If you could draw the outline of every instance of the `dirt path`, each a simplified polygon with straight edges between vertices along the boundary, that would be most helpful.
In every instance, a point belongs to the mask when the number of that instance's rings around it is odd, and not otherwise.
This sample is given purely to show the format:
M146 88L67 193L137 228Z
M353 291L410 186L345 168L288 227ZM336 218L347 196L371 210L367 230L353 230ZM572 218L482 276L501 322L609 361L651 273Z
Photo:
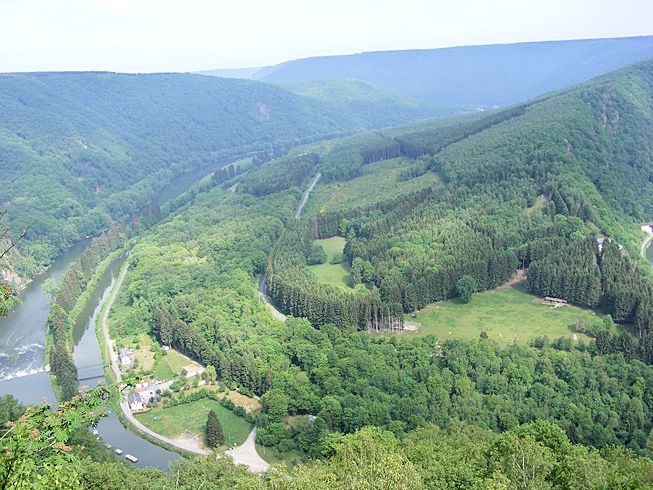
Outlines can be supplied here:
M266 278L263 274L259 282L258 290L260 299L266 304L275 318L283 322L287 320L286 316L278 310L275 307L271 302L266 293ZM295 219L300 219L302 211L309 197L310 193L321 177L321 173L319 173L314 177L309 186L304 193L302 200L297 209L294 215Z
M127 267L123 267L113 288L105 309L101 322L103 335L109 352L111 363L111 368L116 378L118 386L122 383L122 378L118 364L118 359L113 347L113 342L109 335L107 320L112 306L122 285L127 271ZM195 445L186 444L166 438L144 426L133 415L126 401L121 401L120 407L125 417L137 431L147 434L151 437L167 444L195 454L204 455L210 454L212 452L199 448Z
M513 276L504 283L496 287L495 290L501 290L506 289L525 280L526 278L526 269L518 269Z
M236 448L228 450L224 453L231 457L235 464L246 466L250 472L257 473L263 473L269 469L270 465L260 457L256 450L255 442L256 436L256 427L254 427L245 442Z
M302 200L296 211L295 215L295 219L300 219L302 210L308 199L311 192L321 177L321 173L318 172L307 189L304 193Z

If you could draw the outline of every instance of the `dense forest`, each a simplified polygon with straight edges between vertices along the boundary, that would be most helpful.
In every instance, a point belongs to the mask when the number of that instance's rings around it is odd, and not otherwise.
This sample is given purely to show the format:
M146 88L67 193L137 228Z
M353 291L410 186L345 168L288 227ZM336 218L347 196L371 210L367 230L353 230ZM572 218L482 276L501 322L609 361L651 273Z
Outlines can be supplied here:
M443 188L423 190L393 198L378 196L350 207L335 204L288 226L275 247L267 271L269 294L285 312L309 318L315 326L326 323L366 325L379 323L379 310L391 327L395 316L421 309L429 303L457 296L460 278L470 275L477 290L492 289L509 279L517 269L529 269L530 287L538 294L560 297L576 304L599 307L619 322L636 323L637 337L644 341L640 355L647 359L651 288L633 262L609 239L601 252L596 239L604 234L620 239L636 254L622 223L634 224L651 215L650 170L651 108L652 65L644 64L574 90L431 133L423 131L396 136L403 151L422 160L420 165L411 168L408 177L431 170L446 184ZM369 292L348 292L318 282L306 268L313 238L326 238L337 235L346 237L345 260L351 268L356 260L365 266ZM387 137L376 136L377 154L370 150L369 141L358 142L359 164L397 156ZM631 84L639 84L645 97L637 100ZM287 173L282 167L271 166L268 174ZM321 164L327 174L331 167L328 155Z
M508 112L434 132L434 144L421 129L422 169L438 176L431 187L393 196L380 195L352 205L340 200L317 212L310 206L300 221L290 218L310 174L318 169L328 171L333 154L358 151L358 165L374 140L387 149L387 134L352 139L345 146L329 145L291 157L269 161L245 178L242 191L209 190L145 236L133 250L132 266L114 320L117 336L147 331L203 362L215 366L221 379L239 384L246 391L278 399L289 414L318 413L328 429L349 433L372 423L401 434L431 422L444 427L455 418L498 431L542 418L557 422L573 442L595 445L623 444L645 452L649 430L648 366L635 359L650 360L646 309L650 303L650 287L627 252L631 250L634 224L649 214L646 140L649 100L630 101L635 91L623 89L637 83L650 98L651 66L645 64ZM458 295L461 277L471 277L477 289L490 289L510 278L518 268L532 268L532 289L541 294L556 294L575 303L601 308L619 321L639 319L636 335L597 331L596 342L574 346L542 340L534 347L501 348L482 341L477 345L429 339L397 344L356 330L395 327L394 320L429 303ZM364 286L347 291L316 282L306 267L312 253L312 240L339 234L347 238L343 259L352 267L358 262ZM266 269L268 292L284 311L307 318L311 324L290 321L281 329L257 300L256 283ZM261 441L275 446L289 437L277 420L259 419ZM641 390L613 393L591 380L594 372L608 377L619 390L629 390L642 379ZM166 305L166 339L153 319L154 305ZM561 355L579 378L573 380L555 366ZM488 361L496 356L498 367L461 366L476 358ZM632 192L614 193L609 182L632 182ZM600 252L597 239L602 233L626 244L623 250L609 239ZM334 172L331 186L353 178ZM516 377L508 374L512 362L524 372ZM430 387L425 380L441 377L444 385ZM484 376L495 376L499 385L485 385ZM576 282L559 279L561 273L576 278ZM608 150L611 166L604 168ZM402 140L416 138L408 131Z
M9 397L0 398L0 422L9 421L11 428L3 431L0 443L8 456L0 461L0 482L7 487L26 488L24 482L31 481L30 488L79 488L96 489L115 488L148 489L152 488L207 489L305 489L360 488L365 489L388 488L396 489L457 488L481 489L544 488L612 488L617 489L648 488L652 482L653 467L650 459L634 456L630 450L614 447L598 451L571 442L558 426L542 421L513 428L500 435L458 421L444 430L431 425L415 430L400 440L390 432L369 427L348 435L334 435L322 444L323 459L291 470L278 468L264 476L249 474L226 459L212 457L174 462L169 473L156 469L132 469L120 463L102 459L100 454L81 444L94 442L74 435L101 416L101 403L112 394L105 389L97 389L83 397L62 405L53 413L47 405L29 408L16 420L24 410ZM37 458L39 463L33 466L23 464ZM27 445L22 442L28 435L32 441ZM66 424L56 423L66 419Z
M114 221L126 218L152 203L163 186L182 173L204 166L207 172L231 162L236 156L286 148L370 128L402 123L436 114L432 108L418 106L387 94L380 104L357 105L354 101L365 100L372 88L356 86L349 107L332 107L325 102L264 83L182 74L124 75L109 73L35 73L31 74L3 74L0 78L0 109L4 116L0 128L0 163L4 171L0 177L0 208L8 210L7 219L16 233L27 227L26 239L8 257L10 266L22 277L31 277L74 241L101 231ZM392 105L391 112L384 104Z

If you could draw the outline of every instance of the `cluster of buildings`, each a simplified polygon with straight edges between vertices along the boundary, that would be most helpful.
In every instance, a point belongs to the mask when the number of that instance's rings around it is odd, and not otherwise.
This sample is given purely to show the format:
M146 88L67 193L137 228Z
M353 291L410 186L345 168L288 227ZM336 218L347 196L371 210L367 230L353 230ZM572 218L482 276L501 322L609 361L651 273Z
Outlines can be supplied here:
M128 393L127 400L130 410L134 412L145 410L150 402L157 399L160 393L169 388L172 383L171 381L163 382L155 382L152 383L144 382L136 384L133 392Z

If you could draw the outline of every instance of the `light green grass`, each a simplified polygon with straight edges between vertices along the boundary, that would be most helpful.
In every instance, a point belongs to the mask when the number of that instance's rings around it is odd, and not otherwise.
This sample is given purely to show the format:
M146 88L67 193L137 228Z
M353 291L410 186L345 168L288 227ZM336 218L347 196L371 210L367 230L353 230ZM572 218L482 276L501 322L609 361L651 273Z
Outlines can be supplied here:
M223 407L216 400L202 399L197 401L168 408L164 408L160 405L146 413L135 414L136 419L150 429L166 437L172 438L185 434L198 436L204 440L207 417L210 409L215 411L222 426L225 437L225 446L239 445L244 442L252 428L252 424ZM160 416L159 420L154 419Z
M179 353L171 349L166 352L166 359L168 364L174 373L176 374L180 373L183 368L191 364L197 365L197 363Z
M196 364L196 363L177 352L171 349L166 351L166 355L156 360L153 369L153 373L158 380L168 380L173 378L180 374L182 369L190 364Z
M336 254L342 254L346 243L346 239L342 237L338 236L333 237L314 241L314 244L322 246L328 258L327 260L331 259L332 256Z
M299 451L295 449L282 453L275 447L267 447L260 444L256 443L256 449L258 453L265 461L271 465L284 465L291 470L295 466L302 464L302 459Z
M322 246L327 256L327 261L323 264L308 266L308 268L316 277L319 281L337 287L348 289L352 288L351 276L347 268L341 264L330 264L329 262L334 255L342 253L346 242L345 238L336 236L327 239L315 240L313 244Z
M596 321L597 316L590 310L569 305L564 307L556 308L541 304L534 303L537 297L528 293L523 283L506 289L490 291L474 294L469 304L463 304L458 300L444 301L428 307L418 313L415 318L408 318L422 323L420 330L412 335L421 335L434 334L440 339L444 340L452 338L478 339L482 330L492 339L504 343L525 343L536 337L547 336L551 339L567 337L585 341L590 340L586 335L574 332L574 326L579 318L585 318L589 321Z

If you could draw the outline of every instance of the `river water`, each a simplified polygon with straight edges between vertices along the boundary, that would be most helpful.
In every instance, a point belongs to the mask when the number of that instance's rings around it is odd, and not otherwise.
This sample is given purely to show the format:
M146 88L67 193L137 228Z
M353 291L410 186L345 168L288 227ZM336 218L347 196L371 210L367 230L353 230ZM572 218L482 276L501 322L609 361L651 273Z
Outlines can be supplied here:
M36 277L19 295L21 302L15 305L6 318L0 318L0 395L10 394L26 405L39 402L44 398L51 402L56 402L49 375L45 370L44 356L47 318L52 297L43 290L43 283L48 279L59 281L71 262L76 261L91 239L84 239L74 244L53 262L46 272ZM95 332L95 322L123 260L118 260L111 265L100 280L96 289L74 327L74 346L73 357L79 373L80 385L91 386L103 379L103 370L99 344ZM114 413L100 421L98 428L103 440L111 445L139 458L138 466L157 466L165 469L170 461L178 459L179 455L148 442L125 428ZM195 182L212 172L215 168L203 167L178 177L158 193L155 204L160 205L178 196L189 189Z
M108 299L125 257L121 257L115 260L99 280L94 297L94 301L90 301L74 327L73 334L74 341L73 358L78 370L78 375L80 386L94 387L98 382L105 383L103 363L100 346L96 332L96 323L102 308ZM165 469L171 461L179 459L179 455L147 441L123 426L115 413L111 413L106 417L102 418L98 424L97 428L102 441L111 445L113 449L118 448L138 458L136 465L141 467L154 466Z
M91 239L86 239L78 242L64 252L45 273L35 278L19 295L20 303L16 305L6 318L0 318L0 395L10 393L24 403L34 403L45 397L51 401L55 401L48 372L44 372L44 342L46 334L46 324L51 298L42 288L44 281L50 279L58 281L67 269L69 264L77 259Z

